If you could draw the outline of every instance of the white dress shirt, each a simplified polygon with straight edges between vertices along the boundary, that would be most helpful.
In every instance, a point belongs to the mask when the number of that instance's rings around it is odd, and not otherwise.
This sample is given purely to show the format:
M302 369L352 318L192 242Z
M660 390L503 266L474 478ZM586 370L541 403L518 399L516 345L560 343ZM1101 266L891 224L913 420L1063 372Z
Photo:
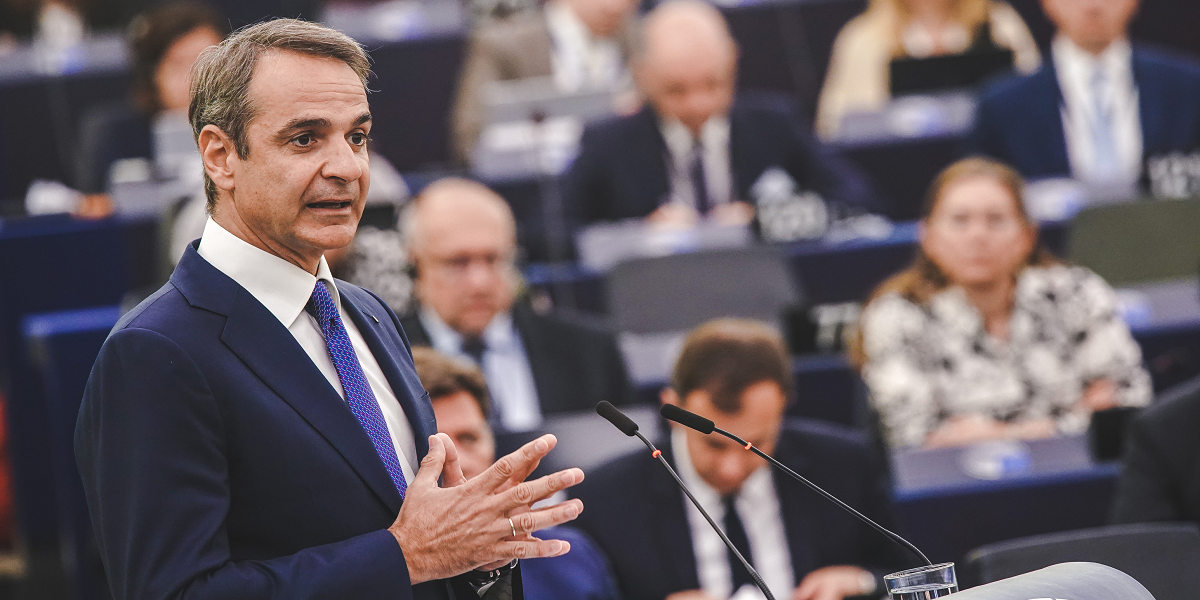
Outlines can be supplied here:
M734 501L748 538L752 563L776 598L790 598L795 584L789 549L780 506L770 469L764 462L743 484ZM684 503L701 590L713 598L730 598L733 594L728 550L718 535L685 496ZM686 446L686 431L673 425L670 439L671 449L679 475L700 503L716 522L723 523L725 512L721 496L699 476L691 460Z
M551 57L554 80L560 90L569 92L592 89L614 89L621 86L627 74L621 49L615 38L595 38L572 9L557 2L548 2L544 9L553 46Z
M329 355L324 336L317 320L304 309L318 280L326 281L369 385L381 409L406 481L412 482L419 462L412 429L400 404L361 334L344 309L325 258L320 259L316 276L279 257L262 250L233 235L210 218L206 224L198 250L200 256L244 288L286 327L333 388L345 399L345 394L333 362Z
M542 416L532 371L522 342L516 330L510 313L502 313L493 318L483 332L484 351L482 368L493 403L499 413L500 423L505 429L517 431L532 429L541 423ZM430 338L433 348L445 354L471 360L462 350L463 337L449 326L430 308L422 307L419 318Z
M734 200L730 150L730 125L727 115L710 117L701 128L700 140L703 150L703 160L708 199L711 207ZM660 130L667 148L670 186L669 201L678 203L695 208L695 192L690 171L691 162L696 141L689 129L678 120L663 118L660 123Z
M1119 187L1116 193L1133 192L1142 171L1143 142L1136 83L1133 78L1131 48L1127 40L1114 41L1100 55L1094 55L1082 49L1064 36L1058 35L1052 43L1051 53L1063 99L1061 110L1068 157L1073 177L1093 187L1112 190ZM1108 108L1108 123L1116 152L1116 167L1099 173L1096 167L1096 153L1093 141L1093 124L1098 117L1096 107L1098 102ZM1099 69L1104 73L1103 97L1098 98L1093 91L1093 76Z

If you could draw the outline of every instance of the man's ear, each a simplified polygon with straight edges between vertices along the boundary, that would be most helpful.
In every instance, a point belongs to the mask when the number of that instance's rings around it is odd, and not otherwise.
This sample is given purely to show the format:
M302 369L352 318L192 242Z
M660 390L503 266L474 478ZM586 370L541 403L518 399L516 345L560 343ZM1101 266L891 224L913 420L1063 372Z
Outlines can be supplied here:
M198 137L197 143L205 171L218 189L230 191L234 188L234 173L240 161L232 140L222 129L210 123L202 129Z

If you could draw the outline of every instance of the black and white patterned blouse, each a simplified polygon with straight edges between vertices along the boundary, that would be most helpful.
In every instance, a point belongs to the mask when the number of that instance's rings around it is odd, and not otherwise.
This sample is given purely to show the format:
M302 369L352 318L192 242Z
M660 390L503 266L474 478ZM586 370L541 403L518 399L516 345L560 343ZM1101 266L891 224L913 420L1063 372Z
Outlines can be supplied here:
M1018 278L1007 342L995 338L986 332L981 314L969 303L961 287L951 287L935 295L926 305L916 304L894 293L882 295L864 308L861 323L865 356L864 377L892 448L922 445L927 436L953 416L980 415L1011 423L1050 417L1062 433L1082 432L1090 419L1086 409L1076 407L1087 384L1103 377L1114 382L1119 405L1145 405L1151 400L1151 379L1142 367L1140 350L1118 313L1114 291L1100 277L1080 266L1027 267Z

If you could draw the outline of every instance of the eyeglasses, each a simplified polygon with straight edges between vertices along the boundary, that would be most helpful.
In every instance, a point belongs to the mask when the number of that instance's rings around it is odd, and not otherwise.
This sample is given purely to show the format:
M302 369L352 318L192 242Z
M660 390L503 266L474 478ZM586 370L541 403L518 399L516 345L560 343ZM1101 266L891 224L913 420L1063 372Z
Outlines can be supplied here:
M428 257L426 262L429 268L436 271L442 276L452 279L458 279L465 278L473 266L480 266L490 273L503 274L513 269L515 265L515 256L511 253L485 253L473 255L468 254L445 257Z

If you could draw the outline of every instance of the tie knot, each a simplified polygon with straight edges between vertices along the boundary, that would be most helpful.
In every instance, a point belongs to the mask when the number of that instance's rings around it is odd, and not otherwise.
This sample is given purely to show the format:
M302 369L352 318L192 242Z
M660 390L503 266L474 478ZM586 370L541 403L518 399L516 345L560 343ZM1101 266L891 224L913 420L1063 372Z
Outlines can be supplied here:
M485 341L481 337L471 336L465 336L462 341L461 348L463 352L472 358L478 365L482 366L482 357L487 348Z
M318 280L310 297L309 301L306 305L306 310L321 322L327 321L333 318L337 315L336 306L329 290L326 282L322 280Z

